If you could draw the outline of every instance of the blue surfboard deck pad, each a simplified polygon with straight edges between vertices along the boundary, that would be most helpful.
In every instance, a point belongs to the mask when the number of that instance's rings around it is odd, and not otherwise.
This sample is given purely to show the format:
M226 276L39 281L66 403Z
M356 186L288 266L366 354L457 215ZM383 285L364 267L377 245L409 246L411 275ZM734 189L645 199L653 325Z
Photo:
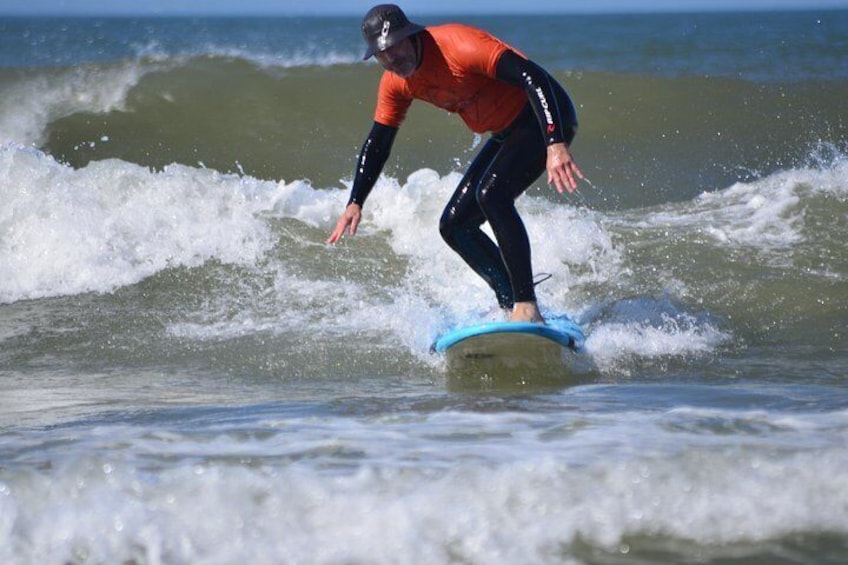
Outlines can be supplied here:
M433 345L433 351L453 357L476 358L498 357L519 358L525 357L531 359L536 355L545 354L550 355L561 354L563 350L579 351L584 346L585 338L580 327L567 316L549 317L546 324L504 321L483 323L453 329L438 338Z

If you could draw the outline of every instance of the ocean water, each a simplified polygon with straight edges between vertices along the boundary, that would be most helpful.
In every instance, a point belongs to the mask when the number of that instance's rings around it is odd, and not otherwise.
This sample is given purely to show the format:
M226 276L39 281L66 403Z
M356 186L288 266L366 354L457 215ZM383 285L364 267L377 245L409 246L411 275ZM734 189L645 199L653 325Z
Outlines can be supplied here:
M570 314L587 333L586 349L543 375L531 366L490 373L452 372L429 348L436 335L453 325L480 319L494 306L489 292L441 242L436 227L441 209L481 141L451 116L415 105L367 207L360 233L334 247L323 244L347 198L354 160L370 124L379 69L362 61L357 19L0 19L0 563L319 563L843 563L848 552L848 71L848 11L784 13L460 18L491 30L548 68L573 95L582 123L572 151L589 179L574 196L559 196L541 181L518 201L533 241L534 269L554 276L538 289L544 311Z

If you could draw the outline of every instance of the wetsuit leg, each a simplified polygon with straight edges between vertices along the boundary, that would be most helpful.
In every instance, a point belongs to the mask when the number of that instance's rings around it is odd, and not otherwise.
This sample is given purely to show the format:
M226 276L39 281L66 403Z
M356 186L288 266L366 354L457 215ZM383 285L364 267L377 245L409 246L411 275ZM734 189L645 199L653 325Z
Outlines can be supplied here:
M477 186L476 196L480 207L496 238L502 259L509 275L514 302L536 301L532 275L530 243L524 224L513 203L545 170L547 153L538 125L533 117L528 115L526 119L519 122L505 139Z
M502 308L510 308L517 302L536 301L532 275L530 243L525 227L513 203L545 170L547 155L546 146L535 117L528 109L515 121L506 135L490 139L472 163L445 209L440 222L440 231L444 239L493 289ZM479 228L486 221L491 225L497 245ZM574 127L567 129L566 143L573 141Z
M471 164L445 208L440 221L440 233L447 244L460 255L463 259L495 292L499 305L503 308L511 308L514 303L510 278L497 245L479 228L486 220L477 200L477 188L484 174L501 148L501 142L490 139L484 146Z

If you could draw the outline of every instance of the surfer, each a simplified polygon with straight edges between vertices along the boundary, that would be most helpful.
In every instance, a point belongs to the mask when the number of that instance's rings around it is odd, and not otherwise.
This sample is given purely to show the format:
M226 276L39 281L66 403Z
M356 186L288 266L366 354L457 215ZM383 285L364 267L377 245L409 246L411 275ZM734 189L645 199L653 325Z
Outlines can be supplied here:
M583 175L568 150L577 130L576 111L567 93L550 74L512 47L483 30L458 23L426 27L411 23L398 5L384 4L373 7L364 17L361 30L367 46L363 60L375 56L385 70L379 85L373 126L360 151L349 202L327 241L336 244L345 234L354 235L361 220L362 207L385 165L397 132L414 98L458 114L475 133L493 133L473 160L443 212L439 228L444 241L494 290L499 306L509 312L509 320L545 323L537 305L532 275L530 242L514 202L544 171L559 193L575 191ZM480 227L487 221L495 237L496 244Z

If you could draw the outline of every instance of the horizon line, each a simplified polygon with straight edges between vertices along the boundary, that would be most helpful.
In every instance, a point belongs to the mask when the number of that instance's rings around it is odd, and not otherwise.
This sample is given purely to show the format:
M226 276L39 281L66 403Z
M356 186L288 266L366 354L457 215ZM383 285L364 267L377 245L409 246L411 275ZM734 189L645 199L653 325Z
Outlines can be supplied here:
M808 6L755 7L748 6L732 7L663 8L659 9L643 8L623 9L585 9L573 8L558 10L533 10L517 11L508 9L502 10L497 9L483 13L458 10L417 10L411 13L440 17L447 16L479 17L484 16L530 16L561 15L652 15L746 13L758 14L769 13L828 11L848 11L848 6L814 5ZM260 10L244 11L231 10L207 11L155 11L145 12L92 10L75 12L59 11L51 13L37 12L8 12L0 11L0 17L24 17L31 18L72 17L126 17L130 18L145 17L327 17L339 17L362 16L358 11L348 11L344 10L322 13L311 11L264 11Z

